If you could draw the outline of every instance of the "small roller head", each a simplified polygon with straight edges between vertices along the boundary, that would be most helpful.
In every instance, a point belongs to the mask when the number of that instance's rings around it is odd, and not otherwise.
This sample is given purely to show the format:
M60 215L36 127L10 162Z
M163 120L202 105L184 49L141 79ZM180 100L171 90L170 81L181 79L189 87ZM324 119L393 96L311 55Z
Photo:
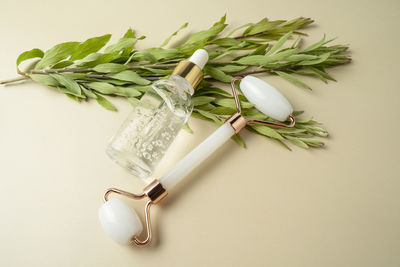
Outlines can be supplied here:
M110 236L114 241L120 244L125 245L129 244L133 236L138 235L142 232L143 228L142 224L136 212L122 200L117 198L111 198L100 207L98 215L103 228Z
M240 88L242 92L251 103L254 104L257 109L266 115L276 120L281 121L285 121L288 117L293 111L293 109L291 105L285 97L275 88L266 82L260 79L250 75L248 75L241 80L240 84Z

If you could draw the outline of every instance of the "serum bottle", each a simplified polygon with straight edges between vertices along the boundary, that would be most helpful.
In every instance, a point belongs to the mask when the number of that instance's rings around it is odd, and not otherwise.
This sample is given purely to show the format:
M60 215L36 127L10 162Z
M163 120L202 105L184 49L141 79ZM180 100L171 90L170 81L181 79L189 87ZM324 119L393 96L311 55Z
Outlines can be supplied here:
M201 81L203 77L202 70L208 60L208 53L202 49L198 49L194 53L188 60L183 60L177 65L169 79L160 80L152 84L152 85L143 96L117 132L111 139L108 144L106 150L107 154L117 163L133 174L145 180L151 175L156 166L160 161L182 127L191 115L193 109L192 96L195 89Z

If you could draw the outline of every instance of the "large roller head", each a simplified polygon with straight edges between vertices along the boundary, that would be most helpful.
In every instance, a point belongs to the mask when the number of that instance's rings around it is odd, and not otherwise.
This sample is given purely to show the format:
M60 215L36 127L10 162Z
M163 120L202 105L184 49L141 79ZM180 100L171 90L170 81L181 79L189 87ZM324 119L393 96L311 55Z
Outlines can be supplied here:
M142 232L143 228L142 224L136 212L122 200L117 198L111 198L102 205L99 210L99 218L104 230L109 234L114 241L120 244L125 245L129 244L131 240L135 235L138 236Z
M291 105L285 97L275 88L266 82L260 79L250 75L243 77L240 83L240 88L242 92L251 103L254 104L257 109L266 115L276 120L281 121L285 121L288 117L293 111L293 109Z

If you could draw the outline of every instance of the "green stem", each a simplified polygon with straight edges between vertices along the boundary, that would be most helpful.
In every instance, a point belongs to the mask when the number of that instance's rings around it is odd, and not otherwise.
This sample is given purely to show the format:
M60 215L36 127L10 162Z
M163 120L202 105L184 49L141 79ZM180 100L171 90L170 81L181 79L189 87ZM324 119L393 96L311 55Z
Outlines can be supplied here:
M90 71L92 69L86 68L66 68L62 69L50 69L41 71L39 70L32 70L31 74L47 74L51 73L74 72L78 72L78 73ZM291 69L296 66L286 66L280 68L270 69L266 69L255 71L244 72L238 73L233 74L233 76L244 76L253 74L264 73L268 73L276 71ZM0 84L6 84L20 81L29 79L29 76L22 76L2 81L0 81ZM176 64L160 64L158 65L152 65L132 66L132 68L149 67L153 67L155 66L159 68L172 66L176 66ZM97 74L88 74L84 76L88 78L107 79L114 79L105 75ZM160 77L154 77L148 76L150 77L143 77L149 80L158 80ZM229 64L227 63L216 63L210 62L210 64ZM205 79L209 79L208 77Z
M296 68L298 66L290 65L289 66L279 67L281 68L266 69L254 71L245 72L237 73L236 73L231 76L244 76L253 74L264 73L268 73L272 72L285 70L292 69Z
M235 39L242 39L254 37L267 33L269 31L265 31L255 34L249 35L245 35L234 37L232 38Z
M69 72L76 73L90 72L94 70L91 68L64 68L60 69L56 69L36 70L32 70L31 73L34 74L40 74L59 73ZM130 69L150 68L164 68L173 67L177 65L178 64L157 64L151 65L153 64L149 64L145 65L132 65L127 67Z
M32 69L31 74L41 74L58 73L62 73L66 72L77 73L90 72L94 70L91 68L63 68L61 69L55 69L37 70L33 70ZM128 66L129 69L133 69L152 68L167 68L174 67L178 64L176 63L173 63L169 64L156 64L136 65L132 65ZM231 63L223 62L211 62L208 64L219 65L224 65L229 64Z
M99 74L88 74L84 76L86 77L85 78L103 79L112 80L119 80L105 75ZM149 76L145 77L147 76L141 76L144 78L151 81L158 80L161 78L159 77Z
M20 81L29 79L29 77L23 76L19 77L14 78L1 81L0 80L0 84L6 84Z

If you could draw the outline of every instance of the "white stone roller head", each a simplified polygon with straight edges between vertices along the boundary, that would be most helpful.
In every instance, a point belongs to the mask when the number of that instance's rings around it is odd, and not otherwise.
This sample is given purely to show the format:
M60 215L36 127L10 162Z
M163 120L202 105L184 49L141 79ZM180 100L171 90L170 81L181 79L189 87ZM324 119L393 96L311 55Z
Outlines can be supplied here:
M103 228L110 236L114 241L120 244L124 245L128 245L130 241L133 236L138 235L142 232L143 228L142 224L136 212L122 200L117 198L112 198L106 202L100 207L98 215Z
M266 115L276 120L281 121L285 121L288 117L293 111L293 109L291 105L285 97L275 88L266 82L260 79L250 75L243 77L240 83L240 88L242 92L251 103L254 104L257 109Z

